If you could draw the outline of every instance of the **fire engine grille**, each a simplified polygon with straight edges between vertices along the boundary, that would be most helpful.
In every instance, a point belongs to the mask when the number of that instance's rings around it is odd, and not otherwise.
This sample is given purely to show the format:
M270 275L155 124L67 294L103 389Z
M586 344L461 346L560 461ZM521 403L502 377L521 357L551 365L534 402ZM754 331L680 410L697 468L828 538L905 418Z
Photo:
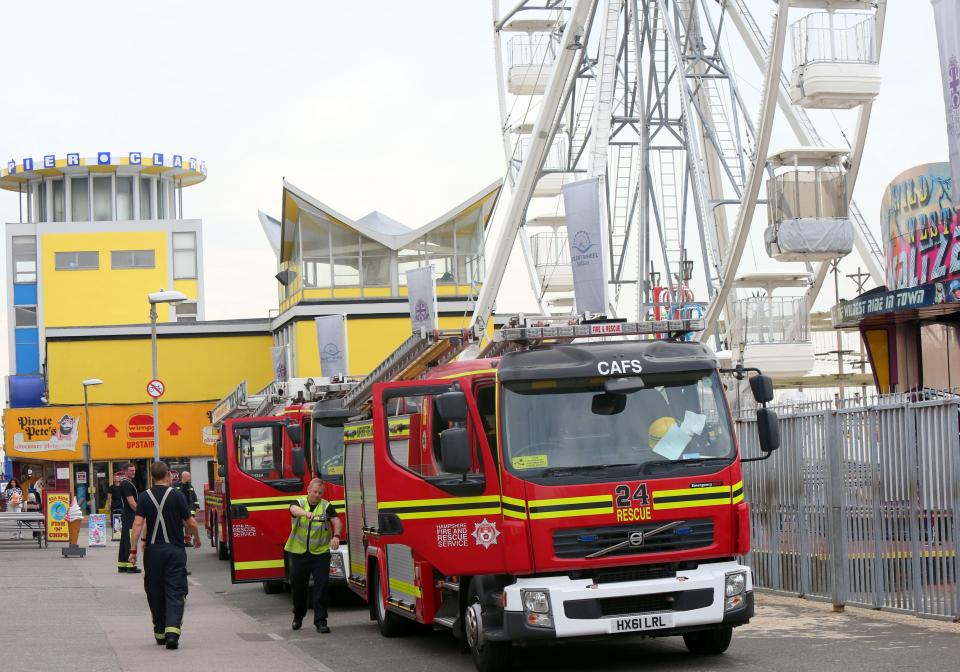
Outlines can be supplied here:
M586 619L669 611L688 611L712 606L714 597L712 588L641 595L634 595L569 601L564 604L565 615L569 618Z
M678 569L696 569L697 562L688 562L686 563L677 563L623 567L593 568L586 570L577 570L567 574L573 580L589 579L598 584L620 582L672 578L676 576Z
M647 533L664 525L664 521L647 524L584 528L571 528L555 530L553 534L554 552L557 558L582 558L628 540L631 534L635 532ZM620 548L603 555L604 558L630 555L681 551L705 547L711 545L714 539L714 525L712 519L697 519L686 521L674 528L643 539L642 544L634 546L627 544Z

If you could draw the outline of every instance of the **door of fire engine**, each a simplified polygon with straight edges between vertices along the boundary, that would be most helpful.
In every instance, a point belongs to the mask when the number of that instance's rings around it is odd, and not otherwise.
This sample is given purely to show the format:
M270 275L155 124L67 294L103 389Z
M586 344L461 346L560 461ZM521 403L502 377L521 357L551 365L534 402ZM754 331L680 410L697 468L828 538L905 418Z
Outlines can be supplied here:
M384 548L388 579L385 583L388 601L409 603L421 595L416 576L432 577L431 568L415 566L418 560L425 560L444 575L492 573L503 566L502 514L496 463L488 449L475 401L470 391L462 391L451 382L425 383L422 379L374 386L373 418L375 426L382 427L404 417L410 419L408 436L389 438L382 431L375 434L376 473L379 535Z
M284 554L283 547L290 530L289 506L305 491L309 472L305 463L302 444L306 437L301 436L301 427L275 418L254 418L228 421L224 429L227 442L228 471L227 478L227 513L231 552L231 576L234 583L285 579Z

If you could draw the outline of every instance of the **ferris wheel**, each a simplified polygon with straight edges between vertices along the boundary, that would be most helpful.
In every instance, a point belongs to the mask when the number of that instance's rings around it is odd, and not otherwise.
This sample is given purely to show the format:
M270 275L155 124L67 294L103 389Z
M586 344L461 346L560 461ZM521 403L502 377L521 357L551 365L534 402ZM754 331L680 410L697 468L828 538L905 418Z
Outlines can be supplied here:
M561 193L564 184L599 177L604 234L602 243L609 288L609 313L642 320L703 316L708 327L703 334L732 349L750 339L774 339L744 324L759 314L779 316L780 339L809 313L833 261L853 253L878 285L884 283L882 251L851 196L857 177L873 101L879 90L879 56L887 0L522 0L505 7L493 0L493 32L506 179L499 207L505 211L473 320L482 326L493 305L511 248L518 239L532 287L544 314L562 315L576 312L567 225ZM802 292L788 307L772 300L778 286L799 287ZM745 274L745 257L755 256L758 248L765 257L763 270ZM742 293L753 291L764 305L742 305Z

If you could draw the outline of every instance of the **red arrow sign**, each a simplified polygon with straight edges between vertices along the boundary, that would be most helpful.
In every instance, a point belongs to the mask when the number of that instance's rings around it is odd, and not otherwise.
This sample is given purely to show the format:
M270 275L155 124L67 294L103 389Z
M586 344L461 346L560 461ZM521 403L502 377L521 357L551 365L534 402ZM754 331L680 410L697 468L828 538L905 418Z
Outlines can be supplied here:
M171 436L177 436L182 428L174 422L167 427L167 430Z
M118 434L119 430L111 424L104 429L104 432L108 438L114 438Z

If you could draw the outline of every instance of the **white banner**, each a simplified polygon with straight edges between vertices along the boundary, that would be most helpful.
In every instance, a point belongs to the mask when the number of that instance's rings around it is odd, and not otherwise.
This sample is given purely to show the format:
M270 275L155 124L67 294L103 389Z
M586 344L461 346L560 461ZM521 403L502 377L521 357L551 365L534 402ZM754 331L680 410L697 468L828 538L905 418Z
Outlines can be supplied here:
M329 315L315 318L318 344L322 376L329 378L346 376L348 372L347 355L346 322L344 315Z
M938 39L950 159L953 185L956 190L960 184L960 131L960 3L956 0L932 0L937 35Z
M435 284L433 274L433 269L430 265L414 269L406 272L409 305L411 320L412 332L419 332L421 328L431 331L438 329Z
M274 378L275 381L287 381L289 373L289 367L288 346L276 346L271 349Z
M566 216L567 229L577 314L588 312L604 314L608 312L606 267L603 240L603 233L599 178L593 178L563 185L562 190Z

